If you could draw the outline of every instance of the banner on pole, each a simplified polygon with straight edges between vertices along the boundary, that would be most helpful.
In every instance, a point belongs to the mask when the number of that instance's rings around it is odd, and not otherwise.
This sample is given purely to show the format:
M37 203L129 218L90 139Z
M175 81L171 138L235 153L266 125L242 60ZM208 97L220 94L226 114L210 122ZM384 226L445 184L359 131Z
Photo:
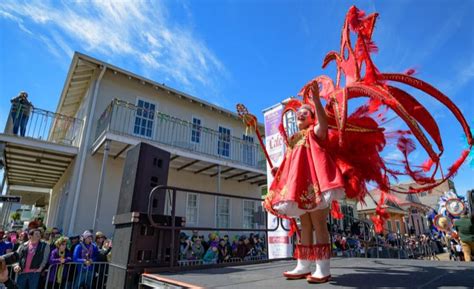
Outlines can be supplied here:
M283 160L285 147L283 139L279 132L278 128L280 123L283 107L281 103L264 112L265 134L265 144L270 158L274 166L279 166ZM276 231L268 232L268 237L269 259L284 258L292 257L292 245L287 231L280 226ZM276 227L278 223L278 218L271 214L268 214L268 229L272 229ZM267 171L268 189L273 179L270 167L267 165ZM285 228L290 228L288 220L282 220Z

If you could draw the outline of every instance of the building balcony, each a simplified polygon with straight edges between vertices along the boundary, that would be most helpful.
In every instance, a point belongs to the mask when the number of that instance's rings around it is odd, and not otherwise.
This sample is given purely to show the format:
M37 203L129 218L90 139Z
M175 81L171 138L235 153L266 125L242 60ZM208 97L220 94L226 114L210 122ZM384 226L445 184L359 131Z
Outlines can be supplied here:
M8 186L7 194L13 193L22 197L22 203L43 206L49 202L49 192L58 182L77 154L81 139L83 126L82 120L37 108L33 108L28 111L18 112L9 114L4 132L0 134L0 163L4 164L6 182Z
M20 113L16 112L10 114L3 134L16 137L23 137L32 140L38 140L44 142L62 145L77 147L79 146L83 127L83 121L79 119L56 113L37 108L32 108L27 112Z
M128 140L148 142L171 152L173 156L172 160L180 158L180 163L173 162L175 167L181 169L185 168L189 171L206 172L212 176L217 174L216 167L220 165L220 172L227 178L232 176L250 179L256 184L263 184L262 178L266 179L266 162L264 154L259 145L245 140L221 133L213 129L197 125L185 120L157 111L152 108L144 108L116 99L110 103L98 120L95 139L93 146L93 152L98 150L105 139L110 139L123 144L122 149L117 146L115 150L115 158L124 152L135 143Z

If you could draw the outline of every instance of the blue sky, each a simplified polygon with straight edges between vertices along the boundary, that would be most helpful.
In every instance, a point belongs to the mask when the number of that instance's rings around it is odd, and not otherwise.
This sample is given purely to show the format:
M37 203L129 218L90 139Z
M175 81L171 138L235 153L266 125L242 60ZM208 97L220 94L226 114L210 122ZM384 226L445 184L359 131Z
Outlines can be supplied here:
M262 120L262 110L296 93L309 79L321 74L335 76L333 66L323 71L320 66L327 51L339 49L340 32L347 9L353 4L369 13L377 11L380 15L373 38L379 47L379 53L372 58L381 71L400 72L413 67L419 72L416 76L432 84L444 92L460 107L470 124L474 126L474 24L474 1L445 0L417 1L289 1L250 0L232 1L219 0L183 1L10 1L0 1L0 126L4 127L8 113L9 100L21 90L27 91L36 107L55 111L74 50L79 51L232 110L237 102L242 102ZM415 94L417 98L429 109L438 121L443 137L445 148L443 163L445 169L455 160L464 146L460 127L447 109L423 94ZM462 193L474 187L474 170L466 164L454 179L457 189ZM388 146L383 154L394 159L401 157L393 146ZM403 127L402 122L397 119L388 124L390 130ZM413 161L423 161L426 157L420 150L413 155Z

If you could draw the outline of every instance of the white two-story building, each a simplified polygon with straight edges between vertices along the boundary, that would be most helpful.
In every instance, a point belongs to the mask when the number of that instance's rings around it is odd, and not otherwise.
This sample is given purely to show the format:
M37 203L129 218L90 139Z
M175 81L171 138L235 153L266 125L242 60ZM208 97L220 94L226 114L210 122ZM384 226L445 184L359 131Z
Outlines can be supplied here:
M125 157L128 149L141 142L146 142L171 152L171 162L168 180L169 186L248 197L260 198L262 189L266 184L266 172L264 156L253 133L246 134L245 128L237 114L164 85L80 53L75 53L55 113L34 108L31 112L24 137L13 135L11 117L0 137L8 194L21 195L28 204L44 207L47 212L46 225L61 227L67 234L79 233L87 229L101 230L108 234L113 232L112 218L116 214ZM260 201L209 196L182 192L177 197L177 215L186 217L187 225L229 228L255 228L255 212L259 209ZM8 206L4 207L4 216L9 216Z

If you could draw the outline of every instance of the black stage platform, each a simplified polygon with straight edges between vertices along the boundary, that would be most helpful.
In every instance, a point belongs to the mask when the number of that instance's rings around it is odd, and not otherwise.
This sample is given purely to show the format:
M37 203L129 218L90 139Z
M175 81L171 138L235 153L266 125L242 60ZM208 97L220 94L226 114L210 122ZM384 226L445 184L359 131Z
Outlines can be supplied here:
M141 281L149 286L144 288L240 288L248 289L267 288L275 289L280 288L421 288L474 288L474 263L442 261L405 260L389 259L338 258L332 258L332 279L329 283L321 284L309 284L304 280L287 280L282 276L282 272L293 268L295 261L277 261L267 263L187 271L176 273L144 274Z

